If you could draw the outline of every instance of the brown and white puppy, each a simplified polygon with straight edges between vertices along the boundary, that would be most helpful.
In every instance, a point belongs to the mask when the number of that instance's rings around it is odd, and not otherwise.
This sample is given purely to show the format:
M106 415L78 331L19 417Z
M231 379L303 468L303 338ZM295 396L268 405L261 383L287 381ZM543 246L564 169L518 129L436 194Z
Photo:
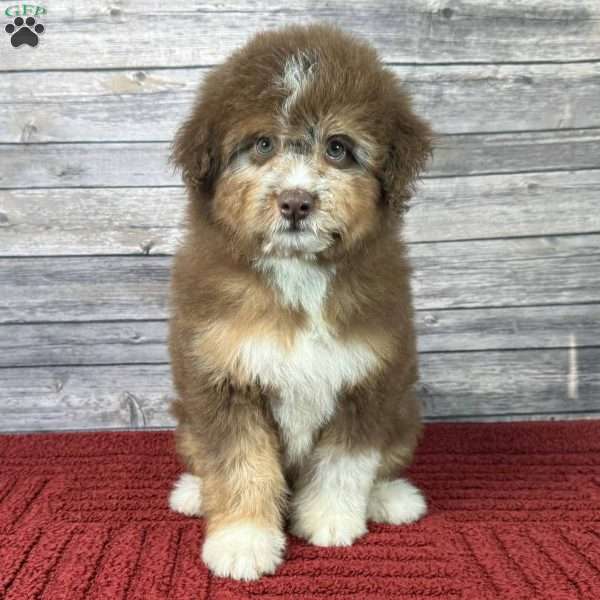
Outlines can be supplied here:
M406 248L398 235L404 204L431 151L431 130L412 111L408 97L393 74L382 65L372 47L345 32L322 24L260 33L206 77L191 115L176 135L172 159L182 170L189 194L186 237L173 262L169 348L178 399L174 402L177 448L188 469L171 491L170 507L189 515L205 515L208 524L201 557L215 574L250 580L275 571L285 551L284 522L289 518L292 532L319 546L348 545L366 532L366 520L398 524L413 522L427 511L421 492L397 474L409 463L420 432L420 411L412 389L418 374Z

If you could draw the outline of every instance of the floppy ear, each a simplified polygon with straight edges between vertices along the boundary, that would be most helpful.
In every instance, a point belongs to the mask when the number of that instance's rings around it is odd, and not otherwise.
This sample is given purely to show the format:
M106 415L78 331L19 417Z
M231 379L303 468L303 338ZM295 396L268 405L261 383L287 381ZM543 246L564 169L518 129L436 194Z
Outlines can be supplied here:
M383 168L382 182L383 198L385 202L397 211L405 210L407 202L414 192L414 184L416 179L425 166L432 153L433 134L429 124L414 114L406 97L400 97L391 119L391 138Z
M219 148L216 136L208 118L206 118L207 111L203 110L201 106L196 106L191 117L186 120L176 133L169 160L175 167L181 169L183 178L188 187L207 193L211 192L220 169Z

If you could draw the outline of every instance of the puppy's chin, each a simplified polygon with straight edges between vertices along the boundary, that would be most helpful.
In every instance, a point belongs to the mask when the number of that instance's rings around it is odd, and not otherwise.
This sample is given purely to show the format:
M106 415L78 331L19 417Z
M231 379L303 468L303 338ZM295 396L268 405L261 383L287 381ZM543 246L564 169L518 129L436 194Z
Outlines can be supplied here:
M285 256L313 256L327 249L332 245L333 241L331 237L324 234L317 234L313 231L301 230L275 231L263 245L263 251L266 255Z

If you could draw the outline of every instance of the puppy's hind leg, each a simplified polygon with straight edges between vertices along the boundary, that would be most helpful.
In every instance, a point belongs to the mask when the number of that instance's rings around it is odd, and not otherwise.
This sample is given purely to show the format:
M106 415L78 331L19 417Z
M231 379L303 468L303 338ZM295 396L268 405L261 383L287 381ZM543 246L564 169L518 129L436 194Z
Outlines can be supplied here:
M174 484L169 496L168 502L171 509L187 516L202 516L204 512L202 504L202 481L201 475L202 462L196 457L201 453L201 449L190 429L187 425L180 423L177 428L175 437L178 454L186 466L186 472L182 473ZM177 403L175 407L177 416L182 420L187 417L181 403Z
M169 497L169 505L172 510L183 514L187 516L200 516L203 514L202 507L202 482L201 478L190 473L183 473L175 483Z
M369 499L367 511L367 518L372 521L397 525L413 523L425 515L427 511L427 505L425 499L420 490L406 480L400 479L377 481L373 486Z
M398 441L383 453L382 465L370 494L367 511L367 520L396 525L414 523L427 513L427 503L421 491L406 479L394 477L410 464L417 441L420 429L416 427L405 432Z

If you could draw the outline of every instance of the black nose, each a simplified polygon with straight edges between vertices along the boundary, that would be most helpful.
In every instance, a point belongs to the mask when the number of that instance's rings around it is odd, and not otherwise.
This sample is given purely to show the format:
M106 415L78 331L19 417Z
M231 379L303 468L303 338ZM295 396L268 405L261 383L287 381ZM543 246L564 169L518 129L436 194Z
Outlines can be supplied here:
M302 189L292 189L281 192L278 199L278 204L281 214L285 219L295 223L303 219L308 216L312 209L314 204L313 195Z

